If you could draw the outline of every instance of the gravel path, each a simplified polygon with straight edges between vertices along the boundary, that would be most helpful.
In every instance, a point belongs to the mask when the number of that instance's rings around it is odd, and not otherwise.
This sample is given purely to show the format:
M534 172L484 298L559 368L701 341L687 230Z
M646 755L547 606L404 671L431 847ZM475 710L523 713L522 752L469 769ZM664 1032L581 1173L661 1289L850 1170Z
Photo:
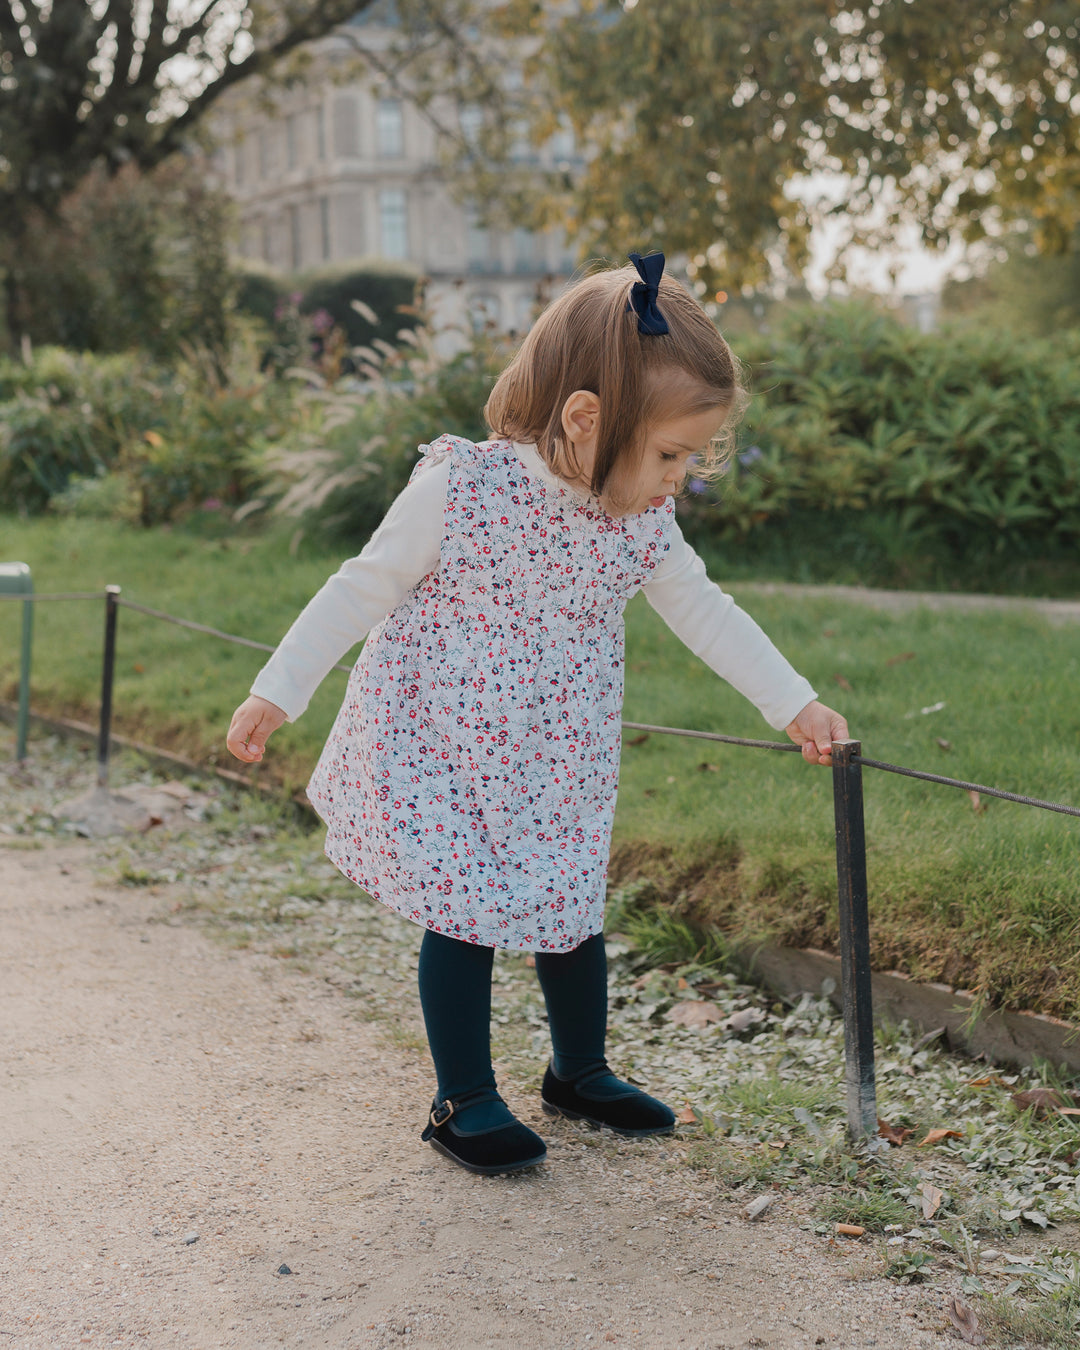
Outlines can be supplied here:
M5 937L0 963L0 1146L0 1343L41 1350L78 1346L221 1347L582 1347L594 1345L721 1347L875 1346L888 1350L959 1344L945 1323L942 1292L882 1281L878 1255L863 1244L824 1240L796 1228L786 1195L756 1224L679 1162L680 1141L624 1141L541 1116L537 1101L508 1090L510 1104L549 1141L549 1162L529 1175L490 1179L467 1175L418 1142L431 1077L425 1055L398 1048L333 984L273 957L216 943L181 907L171 887L123 888L95 876L95 844L45 842L41 848L0 848L0 901Z

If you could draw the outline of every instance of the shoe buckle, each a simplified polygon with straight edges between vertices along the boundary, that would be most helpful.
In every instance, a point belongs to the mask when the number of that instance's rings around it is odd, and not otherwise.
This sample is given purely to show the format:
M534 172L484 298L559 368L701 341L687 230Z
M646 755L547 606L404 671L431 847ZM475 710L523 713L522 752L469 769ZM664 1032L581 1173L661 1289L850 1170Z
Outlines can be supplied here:
M432 1109L429 1119L430 1125L434 1128L440 1127L448 1122L453 1115L456 1107L452 1101L445 1101ZM440 1115L441 1112L445 1113Z

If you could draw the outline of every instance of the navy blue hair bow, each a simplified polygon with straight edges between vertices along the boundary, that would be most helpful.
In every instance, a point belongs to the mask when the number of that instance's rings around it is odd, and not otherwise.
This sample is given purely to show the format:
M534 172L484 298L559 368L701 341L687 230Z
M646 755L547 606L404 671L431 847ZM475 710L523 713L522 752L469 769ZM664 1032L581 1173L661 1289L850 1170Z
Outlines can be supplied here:
M662 252L654 252L644 257L636 252L628 256L635 266L641 279L632 286L626 309L637 312L639 332L651 335L663 335L669 333L669 326L656 304L660 280L664 270L665 256Z

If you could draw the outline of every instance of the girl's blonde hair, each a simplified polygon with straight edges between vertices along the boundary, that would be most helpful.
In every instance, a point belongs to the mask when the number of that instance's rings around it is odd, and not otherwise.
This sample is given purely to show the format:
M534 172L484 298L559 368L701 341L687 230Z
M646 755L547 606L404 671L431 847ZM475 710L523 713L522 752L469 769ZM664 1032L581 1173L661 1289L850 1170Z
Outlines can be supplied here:
M639 461L647 428L670 417L687 416L722 406L731 409L721 432L692 471L699 477L718 472L731 453L734 429L747 403L735 357L709 317L683 286L666 276L661 277L656 304L670 328L666 335L639 333L637 313L627 308L631 287L640 278L632 266L594 272L575 283L543 312L496 383L483 411L494 435L535 445L554 471L571 479L581 473L564 439L561 416L565 400L578 389L593 392L600 402L599 432L590 490L599 495L619 460Z

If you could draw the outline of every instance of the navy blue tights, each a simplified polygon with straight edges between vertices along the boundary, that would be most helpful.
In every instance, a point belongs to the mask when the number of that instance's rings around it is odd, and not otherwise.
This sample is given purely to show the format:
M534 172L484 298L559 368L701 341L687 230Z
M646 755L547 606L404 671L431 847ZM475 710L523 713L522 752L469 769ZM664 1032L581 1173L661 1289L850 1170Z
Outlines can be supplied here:
M418 970L420 998L441 1099L452 1098L477 1088L495 1085L490 1052L491 980L494 950L428 931L421 944ZM607 1008L607 967L603 935L595 934L569 953L535 953L536 968L547 1007L552 1040L554 1069L560 1078L573 1078L604 1061ZM513 1117L501 1102L483 1102L462 1112L457 1121L464 1128L482 1130L508 1123Z

